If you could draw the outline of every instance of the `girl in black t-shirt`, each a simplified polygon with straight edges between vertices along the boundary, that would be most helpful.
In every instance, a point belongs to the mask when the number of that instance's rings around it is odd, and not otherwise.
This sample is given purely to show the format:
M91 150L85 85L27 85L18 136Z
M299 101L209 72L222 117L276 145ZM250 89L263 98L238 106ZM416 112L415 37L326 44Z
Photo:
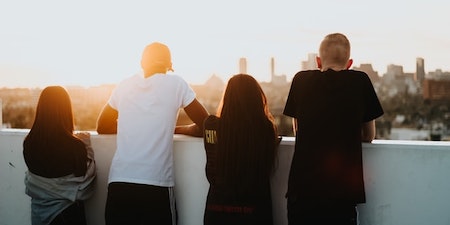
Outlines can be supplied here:
M207 199L204 220L204 225L219 224L251 224L273 224L270 184L270 178L273 170L278 142L276 127L269 109L265 95L257 81L251 75L239 74L232 77L229 81L216 117L211 115L205 120L204 140L207 157L206 173L210 186Z

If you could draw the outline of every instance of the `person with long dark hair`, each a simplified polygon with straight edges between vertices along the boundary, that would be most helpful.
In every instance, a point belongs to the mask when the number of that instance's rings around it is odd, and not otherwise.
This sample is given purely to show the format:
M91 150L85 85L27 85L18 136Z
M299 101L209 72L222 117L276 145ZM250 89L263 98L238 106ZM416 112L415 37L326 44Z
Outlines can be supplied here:
M38 101L34 123L23 143L23 156L28 169L25 176L26 194L31 197L31 219L33 225L49 224L54 225L82 225L86 223L83 201L89 198L93 193L93 182L96 176L94 156L90 143L90 135L86 132L74 133L74 124L70 97L65 89L59 86L49 86L43 90Z
M266 224L273 225L270 179L274 169L277 148L279 141L276 126L268 107L266 96L258 83L252 76L245 74L236 74L229 80L216 116L211 115L204 122L204 143L207 157L206 170L206 175L210 184L204 217L204 225L231 224L244 224L248 225L255 224L261 225Z

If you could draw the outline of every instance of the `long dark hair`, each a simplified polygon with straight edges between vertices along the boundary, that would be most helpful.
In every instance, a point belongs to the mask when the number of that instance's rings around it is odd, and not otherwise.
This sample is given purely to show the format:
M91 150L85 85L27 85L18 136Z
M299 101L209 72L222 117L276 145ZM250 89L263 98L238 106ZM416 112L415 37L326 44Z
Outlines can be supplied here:
M277 144L277 133L273 118L269 110L266 97L260 85L252 76L244 74L236 74L229 80L220 106L217 115L220 119L217 136L218 141L217 164L217 172L229 190L239 195L245 195L261 185L267 185L273 170L275 160Z
M58 146L58 141L67 140L67 137L78 139L73 134L74 126L71 100L66 90L60 86L48 86L41 92L37 106L35 118L31 129L24 142L29 142L36 146Z

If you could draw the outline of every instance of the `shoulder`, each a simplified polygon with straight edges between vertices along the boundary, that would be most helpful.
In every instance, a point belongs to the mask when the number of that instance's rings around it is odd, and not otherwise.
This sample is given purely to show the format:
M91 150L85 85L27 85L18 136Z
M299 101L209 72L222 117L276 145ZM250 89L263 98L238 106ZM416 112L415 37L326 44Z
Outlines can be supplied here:
M312 81L312 80L320 78L322 73L320 70L303 70L305 71L301 71L297 72L293 78L292 83L295 86L299 85L306 82L307 83Z
M368 76L365 72L356 70L346 70L346 72L348 75L355 76L357 78L359 78L363 80L369 79L370 80Z
M134 88L135 84L140 82L140 74L135 74L133 75L128 77L119 82L116 86L114 90L114 92L126 91L131 88Z
M136 82L141 78L142 74L137 73L124 79L118 84L120 85L124 85L129 83L133 83Z
M164 79L169 80L173 82L183 83L187 83L184 78L183 79L180 75L174 74L166 74L162 76L160 76Z
M298 79L305 78L316 75L321 74L321 71L319 70L302 70L304 71L300 71L295 74L294 79Z
M155 80L157 84L163 85L168 88L176 88L180 90L181 91L190 89L190 87L186 80L180 76L175 74L160 74L162 75L158 75Z
M221 119L214 115L209 115L205 120L204 125L206 130L207 129L216 129L217 125L220 120Z

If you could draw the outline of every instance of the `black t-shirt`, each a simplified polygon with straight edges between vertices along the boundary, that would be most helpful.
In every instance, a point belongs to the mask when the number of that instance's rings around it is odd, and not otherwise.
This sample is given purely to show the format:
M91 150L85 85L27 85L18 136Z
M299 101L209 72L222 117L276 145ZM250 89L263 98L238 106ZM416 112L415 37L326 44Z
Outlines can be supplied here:
M256 224L261 225L273 225L272 212L271 194L270 187L270 182L269 178L266 185L256 189L247 195L245 199L238 199L231 197L229 192L216 172L218 144L217 135L220 118L213 116L209 116L204 123L204 144L207 158L206 169L207 178L210 184L207 199L204 220L204 225L215 224L213 225L228 224L233 224L237 225L241 224L250 225Z
M293 158L289 177L288 194L289 198L307 201L333 201L355 203L365 202L362 161L361 125L382 115L383 110L368 75L363 72L351 70L336 71L330 70L323 72L316 70L298 72L293 79L284 111L284 114L297 119L298 129L296 137L295 152Z

